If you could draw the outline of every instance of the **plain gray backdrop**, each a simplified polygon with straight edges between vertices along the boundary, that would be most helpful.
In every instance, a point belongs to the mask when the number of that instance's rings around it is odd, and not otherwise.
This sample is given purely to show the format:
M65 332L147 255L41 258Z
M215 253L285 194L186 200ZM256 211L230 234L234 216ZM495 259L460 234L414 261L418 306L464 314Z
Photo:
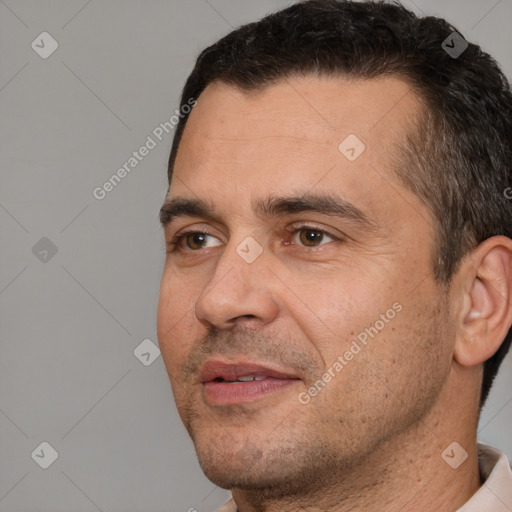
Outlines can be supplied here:
M292 3L284 0L153 0L147 1L125 0L4 0L0 2L0 163L0 340L0 512L164 512L211 511L226 501L227 492L210 483L200 471L192 444L176 412L163 360L156 350L156 306L165 250L157 213L167 190L166 166L173 134L172 130L101 200L92 193L111 177L177 109L180 91L199 51L232 29ZM512 73L512 0L404 0L403 4L416 12L447 17L467 39L480 44L497 59L510 80ZM508 356L480 421L479 439L498 447L512 457L512 358Z

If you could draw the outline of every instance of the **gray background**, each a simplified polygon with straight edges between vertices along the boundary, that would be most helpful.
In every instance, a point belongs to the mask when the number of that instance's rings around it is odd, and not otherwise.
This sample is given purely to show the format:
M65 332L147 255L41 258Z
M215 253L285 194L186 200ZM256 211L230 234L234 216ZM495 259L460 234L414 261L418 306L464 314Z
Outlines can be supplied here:
M227 493L207 480L198 466L193 448L175 410L167 376L161 356L146 367L133 353L145 338L157 343L155 321L159 282L165 251L157 214L167 188L165 172L172 134L167 135L102 201L94 198L92 191L103 184L146 140L147 136L177 108L180 90L198 52L234 27L291 3L286 1L210 0L171 1L97 0L50 1L0 0L0 127L1 143L0 226L1 230L0 263L0 511L103 512L213 510L226 500ZM500 62L509 79L512 75L512 0L405 1L406 8L448 18L467 38L481 45ZM512 357L508 356L481 420L479 438L512 455ZM60 44L51 56L43 60L30 45L45 30ZM47 469L42 469L31 454L45 440L58 452L58 459ZM44 236L58 249L53 256L50 247Z

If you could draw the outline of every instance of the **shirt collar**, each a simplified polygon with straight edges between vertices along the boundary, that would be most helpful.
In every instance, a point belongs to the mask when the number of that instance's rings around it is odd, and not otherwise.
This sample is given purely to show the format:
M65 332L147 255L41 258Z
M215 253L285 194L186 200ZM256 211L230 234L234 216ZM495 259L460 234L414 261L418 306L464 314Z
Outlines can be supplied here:
M478 452L480 473L483 484L478 490L457 512L508 512L512 511L512 471L508 460L505 454L494 448L488 445L478 443Z

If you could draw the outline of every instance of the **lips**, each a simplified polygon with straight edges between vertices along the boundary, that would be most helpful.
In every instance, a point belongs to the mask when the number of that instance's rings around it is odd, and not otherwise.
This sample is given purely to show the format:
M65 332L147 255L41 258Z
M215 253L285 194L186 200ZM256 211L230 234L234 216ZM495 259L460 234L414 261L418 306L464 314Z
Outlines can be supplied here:
M276 368L272 368L268 366L254 362L238 361L227 362L219 359L212 359L202 366L199 373L199 379L201 383L205 383L215 381L219 382L226 381L235 381L242 377L253 377L298 380L299 376L286 369Z
M273 396L293 389L301 380L299 376L288 369L273 367L252 361L244 360L229 361L218 359L211 359L199 370L199 378L202 387L201 391L203 399L207 405L212 407L219 406L229 406L240 405L258 402L269 399Z

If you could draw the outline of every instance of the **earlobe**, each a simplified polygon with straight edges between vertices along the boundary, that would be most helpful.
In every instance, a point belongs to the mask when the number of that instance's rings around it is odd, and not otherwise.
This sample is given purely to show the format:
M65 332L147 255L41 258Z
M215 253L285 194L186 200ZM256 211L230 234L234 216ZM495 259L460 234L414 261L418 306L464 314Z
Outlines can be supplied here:
M490 358L499 348L512 324L512 240L503 236L495 236L486 240L473 250L470 256L464 260L457 274L461 306L457 320L457 331L454 350L454 357L458 363L464 366L475 366Z

